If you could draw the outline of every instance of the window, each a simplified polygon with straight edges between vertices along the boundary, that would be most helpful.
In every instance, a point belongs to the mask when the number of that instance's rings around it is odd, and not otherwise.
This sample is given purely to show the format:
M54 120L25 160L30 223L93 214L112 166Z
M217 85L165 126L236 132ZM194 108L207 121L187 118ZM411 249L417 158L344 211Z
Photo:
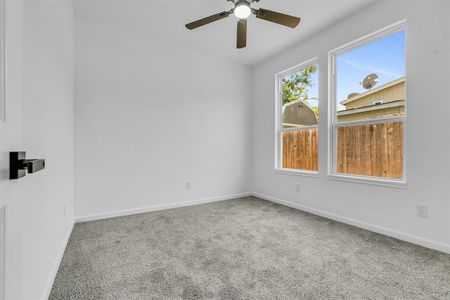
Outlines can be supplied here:
M313 174L318 171L318 125L319 115L318 78L319 68L315 59L277 75L277 139L276 169L281 170Z
M405 180L404 145L404 136L406 116L405 39L406 32L402 24L378 32L370 36L330 52L331 81L331 123L330 174L343 177L358 179L364 179L402 185Z

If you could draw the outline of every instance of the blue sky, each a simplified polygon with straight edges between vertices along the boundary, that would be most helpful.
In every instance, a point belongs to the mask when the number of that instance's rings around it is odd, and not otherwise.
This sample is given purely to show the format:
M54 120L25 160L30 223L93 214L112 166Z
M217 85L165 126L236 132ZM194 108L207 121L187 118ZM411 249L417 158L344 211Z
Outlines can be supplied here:
M358 48L352 50L340 55L336 58L337 76L336 75L337 85L337 104L338 110L343 108L339 103L347 98L348 94L355 92L362 93L365 91L360 84L367 75L374 73L379 76L377 86L379 86L399 78L405 76L405 31L399 31ZM313 84L309 91L309 98L318 98L318 71L313 76L312 80ZM309 106L318 106L318 100L308 100Z
M347 98L347 95L353 92L361 93L365 91L360 84L367 75L374 73L379 76L377 87L406 75L405 74L405 31L399 31L375 41L340 55L337 58L336 64L337 70L336 76L337 84L337 104L339 110L339 103Z
M312 85L309 91L308 90L308 95L310 99L318 99L318 77L320 70L319 71L319 67L317 64L318 71L313 74L312 75ZM309 100L308 103L311 106L318 106L318 100Z

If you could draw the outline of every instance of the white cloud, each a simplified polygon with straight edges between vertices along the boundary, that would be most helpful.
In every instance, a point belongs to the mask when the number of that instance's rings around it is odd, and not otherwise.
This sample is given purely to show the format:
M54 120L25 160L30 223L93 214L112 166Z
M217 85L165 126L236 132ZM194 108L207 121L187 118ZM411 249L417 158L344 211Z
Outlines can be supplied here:
M386 76L391 77L394 79L398 78L402 76L403 75L399 74L384 70L375 68L372 68L368 66L359 64L354 62L350 60L344 59L339 59L338 57L338 60L358 69L366 71L371 73L375 73L379 75L382 74Z

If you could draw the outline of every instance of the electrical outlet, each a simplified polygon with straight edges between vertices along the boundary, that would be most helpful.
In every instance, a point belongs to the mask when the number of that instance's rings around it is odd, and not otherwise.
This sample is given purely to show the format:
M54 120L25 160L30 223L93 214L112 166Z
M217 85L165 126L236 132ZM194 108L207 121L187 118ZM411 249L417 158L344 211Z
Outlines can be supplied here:
M418 217L427 218L428 216L428 206L426 205L417 205L416 208L416 212Z
M295 188L295 190L297 193L300 192L301 188L300 185L296 185Z
M186 190L190 190L191 186L190 182L186 182L185 185Z

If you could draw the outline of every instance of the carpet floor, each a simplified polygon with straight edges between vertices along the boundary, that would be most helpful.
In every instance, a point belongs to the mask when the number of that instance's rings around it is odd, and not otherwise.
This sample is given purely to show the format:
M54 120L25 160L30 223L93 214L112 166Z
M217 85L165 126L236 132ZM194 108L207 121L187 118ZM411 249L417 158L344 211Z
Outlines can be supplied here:
M450 299L450 255L445 254L259 199L252 197L110 219L76 224L71 236L51 292L50 299L399 299Z

